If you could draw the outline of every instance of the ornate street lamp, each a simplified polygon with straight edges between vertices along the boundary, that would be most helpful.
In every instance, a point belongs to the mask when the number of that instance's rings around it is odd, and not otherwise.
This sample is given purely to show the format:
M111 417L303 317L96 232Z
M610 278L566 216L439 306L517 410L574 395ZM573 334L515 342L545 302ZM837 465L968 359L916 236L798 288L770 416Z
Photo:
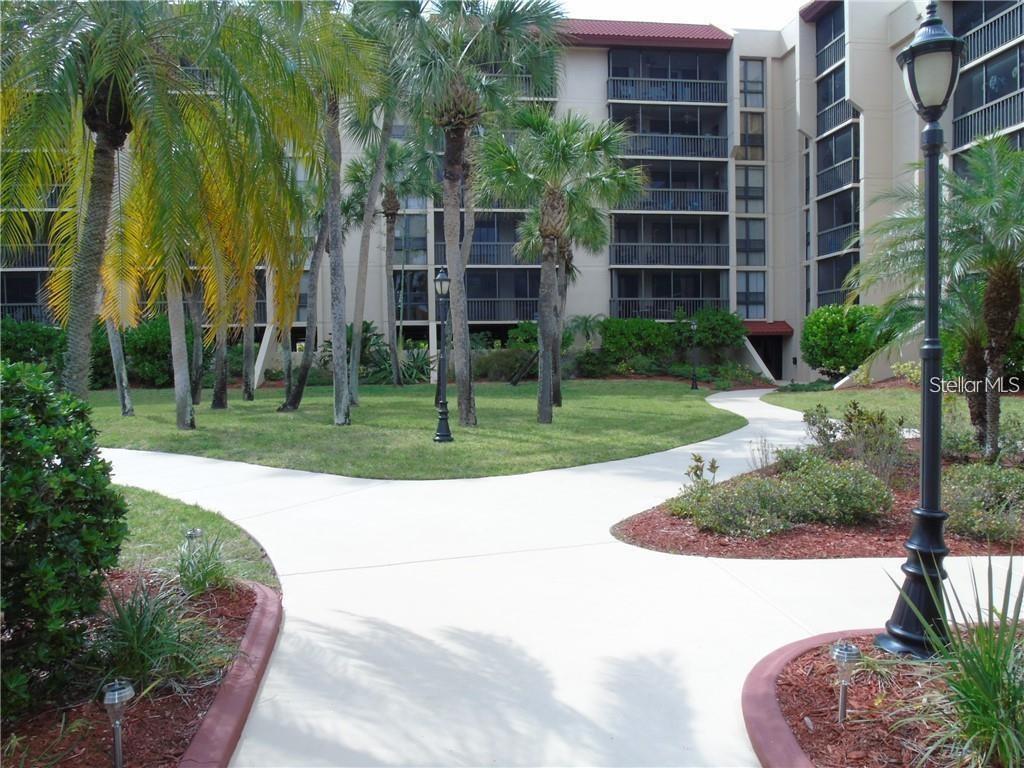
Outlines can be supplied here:
M927 630L929 626L943 636L941 581L947 576L941 564L948 551L943 538L943 527L948 515L941 510L941 402L942 350L939 335L939 157L943 143L943 132L938 122L956 85L965 42L951 35L937 15L937 3L930 2L914 40L897 56L897 63L903 71L906 89L918 113L926 122L921 141L925 162L925 252L926 265L924 339L921 347L922 377L920 504L913 512L913 529L905 545L908 557L902 568L906 578L885 633L876 637L876 645L890 652L926 657L933 653Z
M438 424L433 440L440 443L453 441L448 421L448 409L446 397L447 379L447 345L446 320L448 312L448 297L450 286L450 280L446 268L442 267L436 275L434 280L435 292L439 299L440 325L438 335L438 345L439 349L437 383L435 402L438 414Z
M698 390L697 375L697 365L696 336L698 324L694 318L690 320L692 350L691 348L691 390Z

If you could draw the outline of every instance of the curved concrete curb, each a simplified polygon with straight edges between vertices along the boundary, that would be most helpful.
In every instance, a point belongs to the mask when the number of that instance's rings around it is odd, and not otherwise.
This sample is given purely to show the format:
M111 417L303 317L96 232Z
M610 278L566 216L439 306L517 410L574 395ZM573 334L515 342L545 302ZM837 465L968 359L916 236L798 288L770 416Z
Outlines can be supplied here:
M793 734L781 711L776 694L776 682L779 675L788 663L805 652L844 637L882 633L883 629L862 629L826 633L803 639L782 647L772 652L756 664L746 678L742 692L742 709L744 721L750 743L763 768L814 768Z
M280 594L264 585L253 582L244 582L254 591L256 602L236 657L227 672L216 695L199 728L179 763L179 768L226 768L231 760L276 643L282 620L283 612Z

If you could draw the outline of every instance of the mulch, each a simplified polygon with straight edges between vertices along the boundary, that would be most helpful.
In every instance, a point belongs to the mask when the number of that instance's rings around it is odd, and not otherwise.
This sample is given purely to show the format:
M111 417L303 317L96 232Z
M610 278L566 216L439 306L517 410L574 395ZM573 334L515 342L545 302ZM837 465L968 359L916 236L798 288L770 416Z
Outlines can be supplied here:
M921 667L894 658L873 646L873 635L845 638L860 647L863 656L880 660L884 674L863 670L856 672L848 692L847 721L838 724L838 689L835 683L835 664L830 655L830 646L824 646L807 652L793 660L784 668L777 679L776 692L780 708L794 736L812 763L819 768L875 768L897 766L908 768L917 764L918 749L926 741L931 725L905 722L913 703L919 704L928 693L938 694L938 685L921 674Z
M12 764L107 768L111 765L112 735L109 718L99 698L92 697L49 708L5 727L5 743L15 733L20 743ZM137 686L135 699L129 704L123 723L124 764L126 768L174 768L187 748L217 693L219 683L197 685L174 690L165 687L141 696ZM187 614L201 616L216 629L223 641L237 644L244 634L256 601L252 590L243 585L211 591L191 601ZM158 577L148 573L114 572L107 579L112 591L123 593L130 590L141 580L148 590L157 588Z

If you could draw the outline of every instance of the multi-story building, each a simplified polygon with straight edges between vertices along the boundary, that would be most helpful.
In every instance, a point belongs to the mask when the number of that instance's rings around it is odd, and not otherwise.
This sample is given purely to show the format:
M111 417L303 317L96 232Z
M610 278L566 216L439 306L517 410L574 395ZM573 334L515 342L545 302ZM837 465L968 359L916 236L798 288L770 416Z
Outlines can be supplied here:
M872 243L860 234L890 211L877 196L914 177L908 166L919 158L920 122L907 98L895 59L919 25L925 2L818 0L807 4L783 30L724 30L708 25L579 20L565 22L565 48L555 93L539 93L523 78L523 99L549 102L557 113L578 112L596 121L608 119L623 123L630 135L622 163L643 165L649 181L646 191L610 213L611 243L599 253L576 253L577 280L569 290L567 315L593 314L666 320L710 306L739 312L748 327L750 361L779 379L807 379L814 375L801 360L798 341L804 318L816 307L845 300L843 280L859 259L870 258ZM1005 132L1021 147L1024 124L1024 1L940 2L939 14L967 43L967 56L953 103L943 119L949 162L956 169L977 136ZM405 336L437 342L432 275L446 258L440 200L405 200L396 240L398 273L392 286L385 279L382 232L374 231L366 318L383 326L387 290L394 290ZM538 266L518 263L513 248L523 211L494 208L483 202L477 209L467 280L471 328L501 337L517 322L537 317ZM2 271L4 314L42 316L34 297L46 269L45 244L15 249L21 255ZM354 282L358 238L350 236L345 248L349 279ZM329 334L328 290L320 289L320 332ZM354 142L344 142L348 158L360 152ZM300 338L305 316L301 309L294 338ZM327 285L326 265L319 279Z

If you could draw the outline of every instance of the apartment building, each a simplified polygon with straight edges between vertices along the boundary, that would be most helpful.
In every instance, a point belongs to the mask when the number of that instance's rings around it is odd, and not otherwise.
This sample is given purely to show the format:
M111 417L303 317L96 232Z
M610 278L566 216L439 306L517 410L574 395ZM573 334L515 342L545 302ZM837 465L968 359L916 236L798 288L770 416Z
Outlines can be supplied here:
M577 281L569 289L567 313L668 320L708 306L738 312L747 325L750 361L779 380L814 378L800 357L799 338L804 318L816 307L845 300L843 282L851 267L871 254L871 242L859 234L890 211L876 197L912 177L907 165L919 159L919 120L905 94L895 55L910 41L920 21L925 2L816 0L803 6L784 30L725 30L706 25L572 19L565 23L566 46L555 92L541 93L524 77L521 98L549 103L557 114L572 112L623 123L630 134L622 163L643 165L649 181L644 193L610 213L611 243L599 253L576 252ZM967 43L967 57L951 107L943 118L949 162L956 169L978 135L1001 133L1024 142L1024 2L940 2L939 14ZM432 276L446 260L440 200L408 199L398 221L395 284L386 283L381 226L372 235L366 318L383 327L387 291L393 291L404 336L436 343L436 312ZM467 279L470 327L501 339L515 323L536 319L540 267L517 262L513 249L523 212L481 204L477 211ZM46 245L4 246L3 314L37 319L46 316L37 298L46 267ZM350 290L355 280L358 238L350 235L345 252ZM320 290L320 338L329 336L328 290ZM302 300L293 337L302 339L306 305ZM271 365L276 351L266 343L261 362ZM360 152L354 142L344 141L346 157ZM326 265L319 279L327 286Z

